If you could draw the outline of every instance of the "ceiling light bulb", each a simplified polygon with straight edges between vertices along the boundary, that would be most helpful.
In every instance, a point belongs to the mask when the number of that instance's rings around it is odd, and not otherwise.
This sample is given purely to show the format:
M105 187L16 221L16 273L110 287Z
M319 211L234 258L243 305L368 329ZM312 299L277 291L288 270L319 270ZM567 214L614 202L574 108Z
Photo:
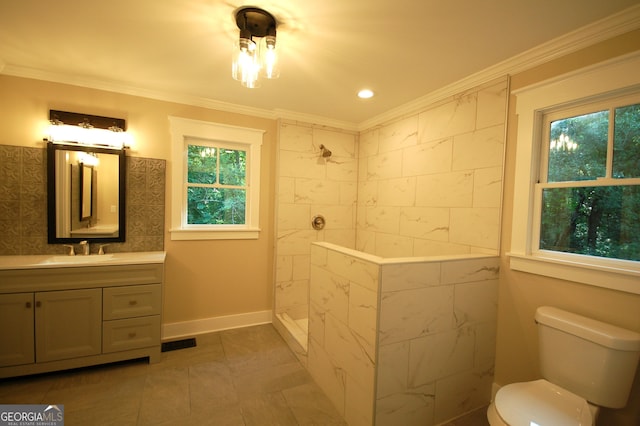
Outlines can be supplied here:
M240 81L243 86L250 88L258 87L258 74L260 70L260 67L256 50L256 44L251 39L241 38L235 45L232 63L232 75L234 79Z
M368 99L374 96L374 92L372 90L368 89L363 89L358 92L358 97L362 99Z
M275 44L276 40L275 36L265 36L261 45L262 53L261 51L263 68L262 69L264 76L269 79L274 79L279 77L280 71L278 61L278 56L275 49Z

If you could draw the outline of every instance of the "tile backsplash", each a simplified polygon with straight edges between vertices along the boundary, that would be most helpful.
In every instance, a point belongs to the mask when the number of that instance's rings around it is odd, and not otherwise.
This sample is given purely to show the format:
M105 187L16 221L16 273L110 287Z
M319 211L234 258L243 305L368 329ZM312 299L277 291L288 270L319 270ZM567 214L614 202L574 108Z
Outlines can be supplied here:
M61 244L47 244L47 178L46 149L4 145L0 145L0 255L23 255L63 253L64 249ZM106 252L155 251L164 249L164 225L166 160L135 157L127 157L126 164L126 243L112 243L106 248Z

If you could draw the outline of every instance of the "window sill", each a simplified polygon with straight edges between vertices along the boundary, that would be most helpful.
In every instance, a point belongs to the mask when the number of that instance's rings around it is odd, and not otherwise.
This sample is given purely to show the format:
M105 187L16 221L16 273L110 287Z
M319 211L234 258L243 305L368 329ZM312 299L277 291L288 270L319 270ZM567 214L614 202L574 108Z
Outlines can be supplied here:
M563 259L541 255L527 255L515 253L508 253L510 260L510 268L514 270L561 279L596 286L640 295L640 267L620 265L596 265L575 259Z
M226 229L214 230L192 229L170 229L171 240L237 240L258 239L259 237L260 229L252 229L245 228L241 229Z

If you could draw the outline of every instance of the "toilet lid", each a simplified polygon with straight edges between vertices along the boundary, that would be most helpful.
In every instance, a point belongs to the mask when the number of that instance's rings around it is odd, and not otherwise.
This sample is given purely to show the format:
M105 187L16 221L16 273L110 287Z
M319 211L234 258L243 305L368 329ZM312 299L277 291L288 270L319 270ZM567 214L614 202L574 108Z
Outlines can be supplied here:
M505 386L498 391L495 398L495 406L501 417L511 426L591 426L593 421L589 405L585 399L545 380L537 380L530 382L516 383Z

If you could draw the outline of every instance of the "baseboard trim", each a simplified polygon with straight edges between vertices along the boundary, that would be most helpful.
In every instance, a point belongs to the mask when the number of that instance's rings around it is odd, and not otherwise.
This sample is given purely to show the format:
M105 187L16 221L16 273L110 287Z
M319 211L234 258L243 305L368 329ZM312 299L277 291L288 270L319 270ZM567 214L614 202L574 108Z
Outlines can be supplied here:
M225 316L208 318L181 322L162 324L162 339L165 340L231 329L263 324L272 323L272 311L261 311Z

